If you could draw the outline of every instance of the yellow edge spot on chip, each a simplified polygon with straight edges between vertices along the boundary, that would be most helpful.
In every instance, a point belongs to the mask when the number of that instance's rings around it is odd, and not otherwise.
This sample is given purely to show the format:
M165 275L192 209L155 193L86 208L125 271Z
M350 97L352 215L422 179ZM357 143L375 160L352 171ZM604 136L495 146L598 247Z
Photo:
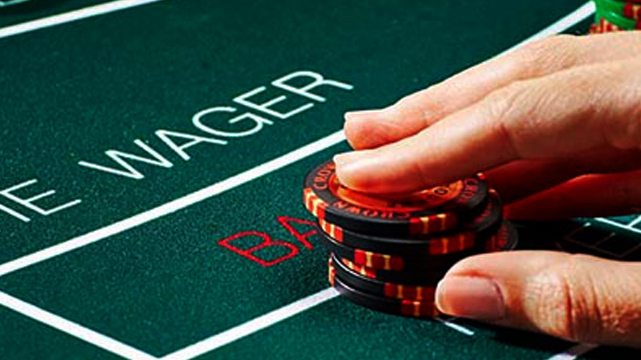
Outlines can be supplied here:
M422 224L422 233L428 233L429 231L430 226L429 217L422 217L424 218L420 218L420 220Z
M330 233L332 237L337 238L336 233L336 226L332 224L329 224L330 232Z
M305 199L306 207L311 211L313 215L318 216L318 208L317 210L318 204L318 200L319 200L312 191L307 191L305 194Z
M321 219L319 219L319 223L320 223L322 229L331 236L335 238L334 226L331 224Z
M445 214L438 214L437 217L440 221L440 229L445 229L447 225L446 223L447 217Z
M312 213L317 217L319 216L318 211L319 213L318 209L322 206L322 201L319 199L315 197L312 199L313 205L313 209Z
M440 249L441 253L442 254L447 254L449 249L450 242L450 238L444 237L442 239L441 237L442 245Z
M467 233L462 233L460 234L459 235L459 239L458 248L459 250L463 250L465 247L467 243L466 241L467 237Z
M309 193L310 192L306 191L304 193L304 200L305 206L308 210L310 208L309 203Z

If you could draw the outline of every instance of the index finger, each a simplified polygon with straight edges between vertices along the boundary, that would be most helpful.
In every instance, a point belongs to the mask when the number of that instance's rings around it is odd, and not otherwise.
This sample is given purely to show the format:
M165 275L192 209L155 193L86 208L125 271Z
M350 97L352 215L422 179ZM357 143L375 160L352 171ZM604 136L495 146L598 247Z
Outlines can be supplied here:
M393 105L381 110L350 112L346 114L345 131L348 141L356 150L378 147L411 136L441 120L451 114L475 103L494 91L517 81L533 79L578 66L629 59L641 55L641 34L633 32L626 33L580 36L560 35L533 42L472 67L440 83L405 97Z
M637 60L572 69L545 77L514 84L493 93L480 102L448 117L412 137L373 150L357 151L335 157L337 175L342 183L353 189L376 193L410 192L452 181L519 159L552 159L598 148L616 147L620 148L641 146L632 131L635 119L629 119L637 105L624 84L641 83L641 76L631 76L629 69L640 65L641 61ZM623 88L620 92L613 90Z

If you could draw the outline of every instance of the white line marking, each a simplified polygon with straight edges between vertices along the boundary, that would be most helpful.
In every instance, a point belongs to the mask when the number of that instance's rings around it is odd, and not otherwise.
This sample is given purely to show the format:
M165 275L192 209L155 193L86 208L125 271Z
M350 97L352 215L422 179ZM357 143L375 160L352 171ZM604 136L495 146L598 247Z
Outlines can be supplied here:
M474 336L475 332L461 325L455 323L451 320L447 320L440 318L437 317L436 320L440 322L446 326L451 328L465 335L470 336Z
M633 227L638 224L641 223L641 216L638 217L627 225L630 227Z
M30 0L0 0L0 7L4 7L11 6L26 2Z
M0 305L7 307L26 316L84 341L130 360L156 360L158 359L137 349L77 324L25 302L0 291Z
M30 218L27 217L10 208L0 204L0 210L1 210L19 219L24 222L30 222Z
M152 209L86 234L0 265L0 277L32 265L91 244L175 212L215 196L273 172L296 162L339 143L345 140L343 132L339 131L328 136L253 168L197 191Z
M596 218L593 220L603 223L619 228L627 230L637 234L641 234L641 229L634 228L630 226L621 224L611 220L604 218Z
M40 19L27 22L6 27L0 29L0 39L9 37L45 28L63 24L109 13L130 8L160 1L163 0L119 0L88 7L65 13L51 16Z
M586 353L598 347L598 345L592 344L578 344L563 352L553 356L546 360L573 360Z
M226 345L235 341L300 313L334 298L338 296L338 292L334 288L329 288L261 316L243 324L230 329L161 358L161 360L188 360Z
M2 191L7 193L11 193L22 188L30 186L38 182L37 181L36 179L32 179L19 184L18 184L6 189L3 189Z
M593 15L595 11L595 6L593 2L589 1L571 13L523 41L504 52L505 53L511 51L528 43L542 39L552 35L558 34L566 30Z

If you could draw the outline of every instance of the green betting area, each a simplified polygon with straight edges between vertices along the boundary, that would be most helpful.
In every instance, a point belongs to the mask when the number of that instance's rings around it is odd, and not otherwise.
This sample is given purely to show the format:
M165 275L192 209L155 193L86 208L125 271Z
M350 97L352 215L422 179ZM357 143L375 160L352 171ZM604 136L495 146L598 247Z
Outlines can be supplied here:
M445 2L405 1L179 1L37 1L0 9L0 359L51 359L210 360L217 359L548 359L566 351L580 353L582 359L639 358L637 351L578 345L536 334L501 329L459 319L419 320L376 313L349 303L327 287L327 253L317 245L312 219L302 206L302 180L309 168L349 148L341 132L344 111L386 106L402 96L435 83L467 67L505 51L585 5L583 1L487 1ZM550 224L520 224L524 247L586 252L623 260L641 260L641 217L633 216L605 219L580 219ZM123 8L49 26L39 25L39 21L70 13L78 14L125 4ZM584 33L591 19L577 18L558 31Z

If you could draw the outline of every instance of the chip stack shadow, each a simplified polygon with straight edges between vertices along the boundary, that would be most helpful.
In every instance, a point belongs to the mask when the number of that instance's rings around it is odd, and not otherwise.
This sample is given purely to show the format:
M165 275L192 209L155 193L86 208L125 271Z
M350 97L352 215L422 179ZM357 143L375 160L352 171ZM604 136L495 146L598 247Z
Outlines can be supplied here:
M414 317L433 317L438 315L434 297L436 285L451 266L465 257L482 253L513 250L518 242L518 236L513 226L503 219L502 205L497 193L489 188L482 174L410 194L377 195L351 190L339 183L335 173L335 164L330 160L313 169L305 178L303 197L305 207L317 218L318 240L329 252L329 282L346 298L357 304L383 312Z

